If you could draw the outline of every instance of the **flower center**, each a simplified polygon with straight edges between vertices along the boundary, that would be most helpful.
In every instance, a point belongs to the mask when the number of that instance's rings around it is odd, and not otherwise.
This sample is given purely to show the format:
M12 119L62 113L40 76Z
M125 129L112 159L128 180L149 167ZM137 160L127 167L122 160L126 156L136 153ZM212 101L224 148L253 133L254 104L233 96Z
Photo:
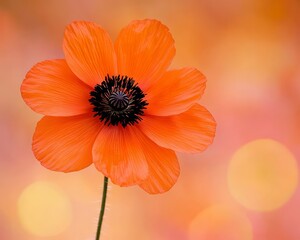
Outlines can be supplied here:
M119 111L121 111L127 108L129 104L129 99L126 93L125 93L121 91L116 91L111 94L108 101L110 106L116 110Z
M95 86L94 90L89 93L91 97L89 100L93 107L94 117L99 116L100 121L104 121L104 124L116 126L120 123L124 128L128 125L133 125L141 121L144 114L144 110L148 104L146 100L144 100L145 95L134 80L126 76L111 76L107 75L102 83Z

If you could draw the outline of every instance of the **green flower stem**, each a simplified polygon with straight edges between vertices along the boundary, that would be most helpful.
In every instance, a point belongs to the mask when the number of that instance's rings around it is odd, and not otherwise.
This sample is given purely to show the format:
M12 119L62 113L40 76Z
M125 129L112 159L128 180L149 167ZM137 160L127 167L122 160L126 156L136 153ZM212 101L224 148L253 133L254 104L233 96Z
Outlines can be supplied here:
M99 240L100 238L101 229L103 220L103 218L105 210L106 201L107 191L108 183L108 179L105 175L104 180L103 189L102 200L100 213L98 221L97 231L96 236L96 240Z

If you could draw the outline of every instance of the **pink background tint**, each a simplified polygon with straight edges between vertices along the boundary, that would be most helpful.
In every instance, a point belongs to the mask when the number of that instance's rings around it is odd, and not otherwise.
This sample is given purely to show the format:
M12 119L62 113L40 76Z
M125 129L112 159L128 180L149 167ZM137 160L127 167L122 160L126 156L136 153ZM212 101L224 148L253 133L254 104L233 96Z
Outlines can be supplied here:
M209 109L216 118L218 125L215 141L203 154L178 154L181 165L181 175L176 185L167 193L160 195L149 195L137 187L123 188L110 184L107 210L105 215L102 239L117 240L193 240L197 239L212 240L300 240L300 191L297 178L292 184L296 184L296 189L288 195L285 202L270 211L254 210L246 206L233 196L227 181L230 162L235 152L248 142L266 138L275 140L291 153L297 161L296 172L299 168L300 148L300 0L231 0L227 1L193 0L152 1L138 0L123 1L119 0L106 1L102 0L53 0L49 1L29 0L5 0L0 2L0 152L0 239L29 240L94 239L102 189L103 176L92 166L80 172L66 174L48 171L36 161L31 151L31 139L36 123L41 116L31 111L21 99L19 88L26 73L35 63L48 59L63 58L62 39L65 26L73 20L91 20L104 27L114 40L122 27L135 19L153 18L158 19L168 26L175 40L177 53L171 68L189 66L197 67L208 77L207 90L200 102ZM24 202L21 197L27 188L40 180L55 185L58 195L65 199L69 210L70 220L61 220L55 215L59 223L65 226L60 233L44 233L45 237L37 234L42 229L37 222L28 229L27 224L32 224L30 215L24 220L21 213L27 206L36 207ZM42 218L39 222L53 224L53 219ZM48 202L56 201L53 195L44 196ZM279 178L289 177L284 175L278 173Z

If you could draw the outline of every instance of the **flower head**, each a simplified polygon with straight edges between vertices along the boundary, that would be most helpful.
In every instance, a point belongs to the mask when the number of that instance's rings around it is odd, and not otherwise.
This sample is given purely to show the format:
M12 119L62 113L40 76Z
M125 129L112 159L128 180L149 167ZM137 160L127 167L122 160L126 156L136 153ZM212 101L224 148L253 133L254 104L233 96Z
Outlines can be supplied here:
M117 185L124 186L138 185L149 193L160 193L169 190L177 180L180 170L175 151L184 152L202 152L212 143L215 133L216 124L211 114L202 106L197 103L205 89L206 79L197 69L188 67L175 70L167 70L175 54L174 41L167 27L156 20L139 20L131 23L121 31L114 44L105 30L91 22L79 21L69 24L65 31L63 46L65 59L43 61L35 65L27 74L21 86L22 97L29 107L38 113L45 115L38 123L33 138L33 152L42 165L51 170L66 172L78 171L94 163L95 167Z

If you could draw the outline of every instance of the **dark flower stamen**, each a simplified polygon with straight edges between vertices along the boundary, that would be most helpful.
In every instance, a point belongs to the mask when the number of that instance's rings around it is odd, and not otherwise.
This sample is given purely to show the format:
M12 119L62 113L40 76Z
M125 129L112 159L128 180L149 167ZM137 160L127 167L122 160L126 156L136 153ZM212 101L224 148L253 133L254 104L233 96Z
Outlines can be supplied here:
M104 121L104 125L105 124L116 126L120 123L124 128L128 125L133 125L143 119L140 117L144 115L144 110L148 104L144 99L145 95L132 78L125 76L111 76L107 75L102 83L95 86L94 90L90 92L91 97L89 100L93 106L94 116L99 116L100 121Z

